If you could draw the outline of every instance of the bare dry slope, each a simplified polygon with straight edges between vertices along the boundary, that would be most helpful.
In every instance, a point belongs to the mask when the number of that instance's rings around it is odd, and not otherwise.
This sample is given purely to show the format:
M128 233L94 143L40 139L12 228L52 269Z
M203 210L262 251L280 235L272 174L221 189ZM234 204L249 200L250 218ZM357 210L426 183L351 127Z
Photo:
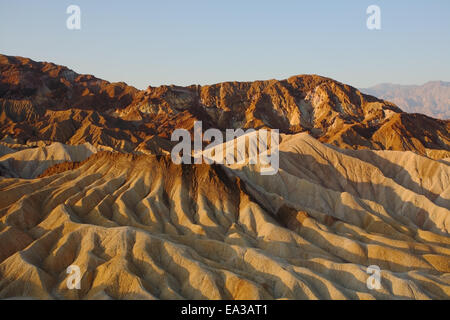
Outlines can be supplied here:
M80 145L66 145L55 142L48 146L44 146L35 148L29 148L15 152L11 150L10 152L3 156L0 156L0 174L5 177L30 178L34 178L41 174L48 168L58 163L70 161L78 162L84 160L97 151L97 149L88 143Z
M326 146L305 134L283 137L280 147L280 170L277 176L262 177L254 165L225 166L215 165L174 165L168 156L137 156L99 152L73 170L62 170L55 174L32 180L0 178L0 298L18 297L88 299L181 299L185 298L204 299L370 299L374 298L445 299L450 298L450 188L450 165L406 152L343 151ZM81 290L68 290L66 284L66 267L78 264L82 272ZM382 271L381 290L369 290L366 285L368 265L378 265Z

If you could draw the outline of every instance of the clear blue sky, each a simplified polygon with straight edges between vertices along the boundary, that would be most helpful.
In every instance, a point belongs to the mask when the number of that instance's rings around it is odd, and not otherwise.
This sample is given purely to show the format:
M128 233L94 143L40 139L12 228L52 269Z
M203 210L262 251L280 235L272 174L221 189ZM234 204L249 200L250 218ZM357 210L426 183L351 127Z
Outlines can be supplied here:
M298 74L320 74L359 87L367 87L382 82L406 84L421 84L430 80L450 80L450 0L369 0L317 0L313 1L257 0L194 0L164 1L40 0L0 0L0 53L24 56L40 61L49 61L68 66L80 73L89 73L110 81L124 81L139 88L144 88L148 85L175 84L181 85L214 83L233 80L242 81L285 78ZM371 3L381 7L382 31L369 31L366 26L366 9ZM66 9L71 3L81 7L81 30L73 31L66 29Z

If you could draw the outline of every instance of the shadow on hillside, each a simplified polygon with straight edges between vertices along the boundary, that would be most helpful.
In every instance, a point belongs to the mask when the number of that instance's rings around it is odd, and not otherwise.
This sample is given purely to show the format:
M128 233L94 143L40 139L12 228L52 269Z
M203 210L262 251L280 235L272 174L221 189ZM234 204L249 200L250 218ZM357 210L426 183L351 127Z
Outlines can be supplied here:
M370 157L366 157L358 158L357 155L352 152L345 153L345 154L359 160L361 160L369 163L380 169L386 177L390 178L405 188L410 190L416 193L421 194L428 198L430 201L434 202L440 195L432 192L424 188L414 181L411 176L409 172L401 166L386 159L373 152L370 153ZM450 199L441 198L440 203L444 205L445 208L450 208ZM450 165L450 163L443 160L439 160L439 162Z
M356 182L349 179L336 169L331 163L327 164L319 163L313 156L288 152L280 152L280 167L285 171L300 178L305 179L313 183L318 184L328 189L341 193L346 192L354 196L359 205L385 222L392 224L396 219L414 228L419 228L435 232L442 235L447 236L448 234L439 229L433 221L429 219L430 215L428 212L409 201L403 201L392 187L379 184L374 184L370 182ZM372 210L369 206L358 200L357 198L374 201L379 204L383 204L384 209L388 212L390 216L395 218L395 220L387 220L386 217ZM406 175L410 175L402 168L397 165L396 169ZM293 169L289 162L295 162L295 169ZM350 210L357 211L357 210L347 207ZM300 163L301 169L297 170ZM395 167L395 164L389 163L389 164ZM343 207L347 206L341 203Z
M43 173L49 168L57 164L62 163L67 161L65 160L24 160L8 159L0 162L0 177L11 178L30 179L34 179Z

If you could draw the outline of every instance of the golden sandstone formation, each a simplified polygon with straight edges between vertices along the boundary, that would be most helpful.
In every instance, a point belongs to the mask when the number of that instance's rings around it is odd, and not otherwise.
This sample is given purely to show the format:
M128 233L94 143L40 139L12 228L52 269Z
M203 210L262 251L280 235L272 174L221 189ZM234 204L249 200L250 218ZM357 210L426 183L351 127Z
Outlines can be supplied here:
M0 179L0 203L0 297L64 298L201 299L343 299L402 298L431 299L448 298L450 294L450 240L448 236L450 224L450 169L448 164L407 152L383 151L344 151L324 145L305 133L284 138L280 146L280 170L276 176L261 176L254 165L174 165L169 156L137 155L102 152L93 155L73 170L63 170L34 180ZM83 274L80 290L69 290L66 285L66 268L78 264ZM368 265L378 265L382 271L381 290L369 290L366 285Z
M288 80L221 84L203 87L162 87L139 91L123 84L111 84L93 77L68 73L67 68L16 57L0 56L0 264L0 298L69 299L450 299L450 122L403 112L393 104L362 94L353 88L319 76L298 76ZM280 128L279 169L275 175L261 176L258 164L173 164L170 154L170 131L176 128L191 129L195 120L202 120L206 128ZM80 289L69 289L67 269L77 265L81 272ZM370 265L381 269L380 287L370 289L367 284ZM244 146L251 133L236 140L236 146ZM229 141L220 146L228 152Z

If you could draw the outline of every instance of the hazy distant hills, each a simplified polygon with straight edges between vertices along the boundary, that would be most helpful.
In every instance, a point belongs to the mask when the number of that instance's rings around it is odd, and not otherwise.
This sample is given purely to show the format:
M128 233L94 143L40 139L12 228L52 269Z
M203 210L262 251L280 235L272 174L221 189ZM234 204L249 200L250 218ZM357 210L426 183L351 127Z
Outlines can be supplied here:
M450 119L450 82L438 81L432 81L422 85L401 85L385 83L361 90L363 92L395 103L406 112L415 113L422 113L437 118L446 119Z

